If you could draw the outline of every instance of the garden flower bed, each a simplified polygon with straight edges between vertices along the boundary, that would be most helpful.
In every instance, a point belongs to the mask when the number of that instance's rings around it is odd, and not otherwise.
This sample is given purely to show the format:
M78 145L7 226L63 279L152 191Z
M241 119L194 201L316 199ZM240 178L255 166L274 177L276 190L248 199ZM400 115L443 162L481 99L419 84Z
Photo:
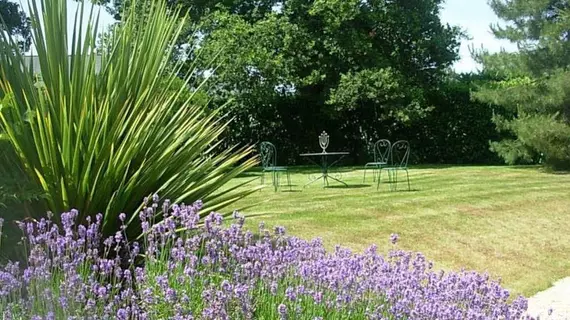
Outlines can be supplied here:
M233 225L225 228L221 214L212 213L200 220L201 201L190 205L170 205L167 200L163 206L167 213L160 217L156 200L139 214L143 233L139 239L126 240L126 215L120 215L122 228L112 237L101 239L101 215L83 225L77 222L78 211L61 214L61 224L54 224L49 217L36 222L21 223L29 256L26 268L13 263L0 267L0 306L4 319L332 319L521 319L528 305L524 297L511 299L509 292L487 275L466 271L446 273L432 270L432 265L422 254L402 251L396 247L385 256L378 254L374 245L360 255L340 246L328 253L318 239L307 241L286 235L283 227L277 227L271 232L260 224L258 235L243 229L244 218L235 212ZM391 240L396 245L397 238L395 234Z

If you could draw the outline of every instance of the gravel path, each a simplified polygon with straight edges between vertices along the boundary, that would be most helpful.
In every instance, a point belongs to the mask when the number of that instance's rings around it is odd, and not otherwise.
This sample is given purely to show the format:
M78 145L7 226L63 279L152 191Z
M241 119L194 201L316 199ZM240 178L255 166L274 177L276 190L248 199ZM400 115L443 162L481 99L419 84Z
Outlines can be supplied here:
M550 288L537 294L529 299L528 314L534 317L540 317L541 320L570 320L570 276L557 282ZM552 308L552 313L549 317L548 313L550 308Z

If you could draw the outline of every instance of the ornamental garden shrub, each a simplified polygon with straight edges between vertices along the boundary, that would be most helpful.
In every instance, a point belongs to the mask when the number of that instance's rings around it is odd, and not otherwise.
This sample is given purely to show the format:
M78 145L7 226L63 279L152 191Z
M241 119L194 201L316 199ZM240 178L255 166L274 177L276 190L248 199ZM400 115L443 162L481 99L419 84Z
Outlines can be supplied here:
M19 201L28 208L13 213L27 212L18 219L47 211L62 212L73 207L78 209L81 220L102 212L102 233L111 234L117 229L117 213L125 212L133 222L126 233L136 233L140 227L133 218L140 208L140 199L159 191L177 201L206 200L210 210L216 210L253 192L255 188L221 188L231 180L257 164L250 147L228 146L224 149L216 148L222 141L221 136L230 120L223 117L220 110L206 106L203 97L204 83L194 79L191 72L181 80L177 78L183 64L191 61L172 62L178 38L185 28L185 19L178 19L181 10L169 10L165 0L143 0L130 2L121 22L114 26L105 40L103 49L97 45L98 35L96 12L88 12L87 0L78 5L75 21L68 21L72 14L66 14L69 0L29 0L32 39L37 53L37 64L29 64L29 57L19 50L17 40L0 31L0 89L5 95L0 102L0 151L6 151L0 157L0 189L6 186L5 173L19 172L28 188L42 195L31 201ZM73 32L66 31L71 24Z
M262 223L255 234L244 229L244 218L235 212L233 224L226 226L221 215L213 213L201 218L201 201L190 205L178 205L165 201L161 207L156 196L139 214L142 236L136 239L126 239L126 214L118 217L120 228L114 235L104 238L101 232L102 216L87 217L85 223L78 221L79 212L73 210L61 215L61 223L53 223L53 216L20 224L28 257L27 265L9 263L0 267L0 311L4 319L317 319L521 319L528 304L524 297L512 298L507 290L484 274L464 271L447 273L435 270L422 254L399 250L396 245L387 255L379 254L374 245L361 254L339 246L328 253L319 239L307 241L286 235L283 226L270 231ZM398 235L393 235L391 241L396 244Z

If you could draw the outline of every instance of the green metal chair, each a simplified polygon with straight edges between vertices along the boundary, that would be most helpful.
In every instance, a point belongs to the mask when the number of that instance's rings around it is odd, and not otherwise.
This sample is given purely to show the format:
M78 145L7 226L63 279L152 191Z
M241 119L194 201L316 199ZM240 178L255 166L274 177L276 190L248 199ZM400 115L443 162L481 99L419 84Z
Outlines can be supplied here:
M265 180L265 176L266 172L270 172L272 175L272 181L275 191L277 191L280 184L280 179L279 174L283 172L286 173L289 187L291 191L291 186L290 175L287 167L281 166L277 166L277 154L276 147L270 142L265 141L260 143L260 154L262 167L262 171L261 184L264 184Z
M412 190L411 189L409 176L408 169L408 161L410 153L410 146L408 141L400 140L393 144L390 150L390 166L385 167L380 169L377 187L377 191L380 187L381 181L381 176L382 170L387 170L389 175L390 189L393 191L397 191L398 175L398 171L404 171L406 172L408 187L408 191Z
M374 162L370 162L365 164L363 182L365 182L367 169L368 170L371 166L373 175L373 181L376 181L376 177L380 172L382 167L388 165L391 146L390 141L386 139L382 139L377 141L374 145Z

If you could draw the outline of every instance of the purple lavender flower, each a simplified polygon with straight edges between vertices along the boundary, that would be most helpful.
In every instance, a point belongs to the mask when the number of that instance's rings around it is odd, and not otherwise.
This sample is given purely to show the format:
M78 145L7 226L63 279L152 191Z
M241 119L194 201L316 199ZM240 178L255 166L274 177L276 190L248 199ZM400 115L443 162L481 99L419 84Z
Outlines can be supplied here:
M166 302L167 301L170 303L174 303L176 300L176 292L175 290L171 288L167 288L165 291Z
M117 319L123 320L127 320L129 317L127 310L123 308L120 308L117 312L116 317L117 315Z
M288 287L286 290L285 294L287 298L291 301L295 301L297 296L295 291L292 287Z
M281 236L285 235L285 227L281 226L276 226L275 229L275 233L276 235Z
M395 233L393 233L392 235L391 233L390 240L392 244L396 244L397 243L399 239L399 235Z
M169 208L170 210L171 201L169 199L165 199L163 203L163 207L162 210L166 217L167 215L168 217Z
M287 317L287 306L283 304L280 304L277 309L279 314L280 319L286 319Z
M116 244L117 243L121 243L123 239L123 236L121 232L119 231L118 230L115 234L114 239Z
M68 302L66 297L63 296L59 298L59 302L60 304L63 309L67 309L68 307Z
M86 305L87 310L89 310L93 309L96 305L96 303L94 299L88 299Z
M323 308L346 318L379 319L517 319L523 317L529 303L522 297L511 299L509 292L487 275L465 271L448 273L432 271L433 264L422 255L394 249L386 256L380 255L374 245L360 255L340 246L328 253L320 239L309 241L286 236L284 227L276 227L274 236L260 224L262 237L256 239L251 232L243 230L242 221L227 228L223 227L221 215L213 213L206 218L204 228L199 228L198 222L201 203L197 202L191 206L171 205L172 213L166 217L157 216L157 199L152 208L147 208L139 215L144 231L144 245L130 242L121 230L113 237L104 240L101 235L102 215L97 215L93 224L77 225L77 210L63 214L59 225L45 219L22 225L30 252L27 267L22 271L16 263L0 267L0 309L5 310L4 318L28 318L46 311L21 313L40 299L60 313L64 307L76 309L73 314L90 314L93 318L142 319L193 319L194 314L203 319L254 319L262 303L272 306L265 318L274 317L276 304L279 318L321 319ZM58 295L46 290L36 297L30 285L52 288L52 281L57 281ZM10 296L20 307L13 310L2 304ZM307 308L300 301L314 303L316 308ZM394 233L389 240L395 244L399 237ZM202 299L203 303L197 305L191 302ZM192 227L182 232L175 232L188 226ZM17 296L26 291L32 294ZM102 242L105 250L99 250Z
M98 288L96 293L99 298L103 298L107 296L107 288L104 286L99 286L99 288Z
M228 292L232 291L232 286L228 280L223 280L221 284L221 288L226 292Z
M121 222L125 222L126 218L126 214L125 213L121 213L120 215L119 213L119 219Z
M278 285L276 281L272 281L270 287L270 291L272 295L276 295L277 293Z
M313 298L316 304L318 304L322 303L323 298L323 294L322 291L318 291L313 294Z
M109 248L113 245L114 239L113 237L109 237L104 241L104 245L108 248Z

